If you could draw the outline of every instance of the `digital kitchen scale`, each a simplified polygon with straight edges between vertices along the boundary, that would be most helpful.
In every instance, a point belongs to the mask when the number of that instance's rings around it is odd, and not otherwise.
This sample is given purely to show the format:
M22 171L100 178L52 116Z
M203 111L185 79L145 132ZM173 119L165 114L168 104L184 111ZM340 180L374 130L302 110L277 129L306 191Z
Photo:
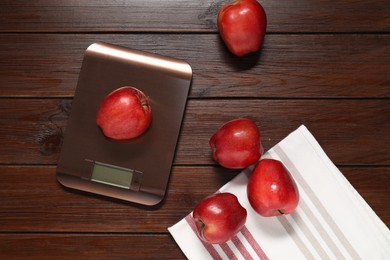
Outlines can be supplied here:
M70 115L67 125L57 169L57 178L60 183L67 187L146 205L156 205L164 198L167 187L190 86L192 75L192 70L189 64L180 60L103 43L94 43L86 50ZM114 90L124 86L131 86L139 89L148 97L152 111L152 122L147 131L135 139L123 141L117 141L105 137L95 121L97 110L105 96Z

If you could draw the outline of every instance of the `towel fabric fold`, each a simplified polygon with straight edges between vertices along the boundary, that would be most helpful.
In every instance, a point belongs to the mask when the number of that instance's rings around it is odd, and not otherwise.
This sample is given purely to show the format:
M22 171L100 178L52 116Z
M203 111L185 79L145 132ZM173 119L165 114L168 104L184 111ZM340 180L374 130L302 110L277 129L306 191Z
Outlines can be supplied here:
M246 169L221 188L218 192L229 192L236 195L243 207L247 209L248 214L245 226L234 238L224 244L214 245L202 242L195 233L195 227L191 212L176 224L167 228L188 259L337 259L390 259L390 231L327 156L318 143L306 127L302 125L263 155L263 158L273 158L281 161L292 174L298 186L300 197L297 209L292 214L275 217L263 217L254 212L249 203L246 192L246 185L253 166Z

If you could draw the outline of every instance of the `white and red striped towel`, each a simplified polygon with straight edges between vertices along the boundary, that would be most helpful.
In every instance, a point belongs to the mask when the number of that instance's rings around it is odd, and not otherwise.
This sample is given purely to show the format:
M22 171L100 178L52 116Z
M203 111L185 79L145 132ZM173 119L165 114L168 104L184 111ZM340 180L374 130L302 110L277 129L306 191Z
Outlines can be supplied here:
M260 216L253 211L247 199L246 192L246 185L251 171L251 167L245 170L221 188L218 192L230 192L236 195L241 203L248 211L247 221L242 231L232 239L226 243L218 245L213 245L202 242L196 235L191 213L176 224L168 228L173 237L184 253L190 259L338 259L390 259L390 231L326 155L318 143L305 126L301 126L265 154L262 158L274 158L282 161L292 174L297 183L300 193L300 200L297 209L289 215L268 218Z

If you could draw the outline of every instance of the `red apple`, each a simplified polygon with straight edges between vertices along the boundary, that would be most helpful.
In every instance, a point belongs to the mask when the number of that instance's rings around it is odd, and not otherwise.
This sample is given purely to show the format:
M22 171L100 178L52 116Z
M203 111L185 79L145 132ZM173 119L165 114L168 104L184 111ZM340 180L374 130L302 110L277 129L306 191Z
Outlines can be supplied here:
M272 159L262 159L256 166L249 179L247 186L247 194L249 202L255 211L261 215L267 217L288 214L295 210L298 204L299 194L297 186L291 174L280 161Z
M215 161L216 161L225 168L237 169L241 169L251 165L258 161L262 153L263 149L260 140L260 132L258 127L252 120L245 118L240 118L228 122L221 126L214 134L209 141L210 146L212 150L212 155Z
M266 14L261 4L254 0L237 0L225 5L220 9L217 20L218 27L221 37L230 51L237 56L242 56L249 53L259 51L262 45L266 31L267 19Z
M247 213L246 209L242 207L235 195L231 193L217 193L205 198L196 205L193 211L193 217L197 227L198 235L203 241L214 244L220 244L226 242L238 233L244 225L246 221Z
M151 108L148 100L144 93L136 88L127 86L115 90L107 95L102 102L96 114L96 123L102 130L105 136L117 140L121 140L134 138L144 133L151 123Z

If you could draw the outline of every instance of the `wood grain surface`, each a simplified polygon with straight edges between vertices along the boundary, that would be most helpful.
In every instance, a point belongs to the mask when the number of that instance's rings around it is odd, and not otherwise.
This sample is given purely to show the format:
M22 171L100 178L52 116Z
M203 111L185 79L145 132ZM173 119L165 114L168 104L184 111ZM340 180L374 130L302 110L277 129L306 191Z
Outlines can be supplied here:
M27 0L2 0L0 12L0 31L7 32L107 32L142 32L146 31L167 32L217 32L216 18L219 8L230 0L209 0L195 1L183 0L113 1L91 0L80 1L40 0L31 1ZM390 3L386 0L378 0L374 1L366 0L359 1L345 0L336 2L327 0L311 2L305 1L282 0L278 1L259 1L263 5L267 15L268 24L267 31L272 32L284 33L301 32L379 32L390 30L388 15L390 11Z
M107 42L132 48L168 56L174 56L189 62L193 69L194 76L189 98L223 97L322 98L390 98L390 74L387 70L390 66L390 35L370 34L366 35L352 34L312 34L306 35L274 34L267 36L261 52L241 58L235 57L227 51L217 34L55 34L3 34L0 38L0 96L37 97L72 97L76 88L78 75L85 50L92 42Z
M25 231L59 233L76 233L80 232L95 233L165 233L167 227L172 225L192 211L193 206L207 194L213 193L237 174L238 170L227 170L220 167L202 166L177 166L173 168L168 193L163 203L151 209L141 206L79 191L64 188L55 180L55 167L43 166L1 166L2 181L0 185L0 193L3 201L0 206L1 215L0 219L2 231L12 233ZM390 180L390 167L341 167L342 172L381 218L388 223L390 218L387 214L390 201L388 194L388 184Z
M330 158L389 228L390 220L390 0L367 1L311 1L299 0L261 1L267 13L268 25L264 45L260 52L238 58L229 53L218 35L216 20L219 8L228 1L207 0L199 1L180 0L116 1L2 0L0 4L0 259L186 259L166 229L187 215L201 199L214 192L237 175L240 170L227 170L217 165L212 159L208 141L216 129L226 121L239 117L249 117L256 121L261 130L265 149L269 149L291 132L303 124L311 131ZM193 70L193 78L166 197L160 205L150 208L65 188L56 181L56 168L85 50L93 42L105 42L182 59L190 64Z
M211 99L192 99L188 101L174 162L177 165L199 164L204 165L216 164L211 157L211 151L208 141L217 128L225 122L240 117L247 117L253 119L260 126L262 137L269 139L262 142L266 150L270 148L302 124L308 127L330 157L336 164L345 165L356 165L371 166L390 165L390 115L390 99L340 99ZM72 99L36 99L7 98L0 103L0 142L0 163L7 164L56 164L60 151L61 145L66 128L66 123L71 109Z

